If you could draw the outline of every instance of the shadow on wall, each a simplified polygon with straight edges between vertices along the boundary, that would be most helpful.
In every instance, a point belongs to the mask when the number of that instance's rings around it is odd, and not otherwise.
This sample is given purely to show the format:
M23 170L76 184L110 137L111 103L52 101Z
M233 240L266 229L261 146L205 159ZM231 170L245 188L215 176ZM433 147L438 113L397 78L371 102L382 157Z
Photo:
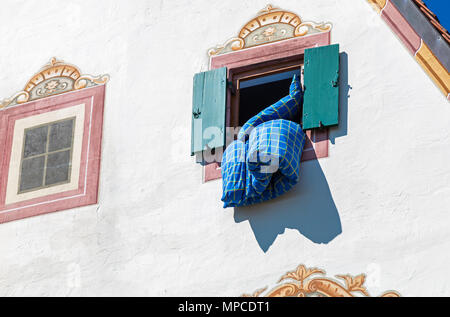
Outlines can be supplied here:
M304 162L301 168L301 174L299 183L289 192L282 196L271 201L256 205L247 207L240 207L234 208L234 218L237 223L248 220L258 243L262 250L266 252L273 243L279 234L283 234L287 228L297 230L308 239L315 243L328 243L342 232L341 224L339 215L331 194L328 184L318 161L314 161Z
M346 52L342 52L340 55L340 60L339 83L339 122L338 126L330 129L330 133L329 135L331 144L335 144L335 139L339 137L346 136L348 131L348 98L350 97L349 92L352 88L348 83L348 56Z
M318 244L330 242L342 232L340 217L332 196L325 176L318 161L314 160L302 163L299 183L289 192L275 200L252 206L234 208L234 219L238 223L248 220L260 247L266 253L279 234L283 234L286 229L294 229L313 242ZM340 56L340 98L339 102L340 114L339 126L330 130L330 141L334 144L336 138L347 135L348 105L349 91L352 87L348 83L348 55L344 51Z

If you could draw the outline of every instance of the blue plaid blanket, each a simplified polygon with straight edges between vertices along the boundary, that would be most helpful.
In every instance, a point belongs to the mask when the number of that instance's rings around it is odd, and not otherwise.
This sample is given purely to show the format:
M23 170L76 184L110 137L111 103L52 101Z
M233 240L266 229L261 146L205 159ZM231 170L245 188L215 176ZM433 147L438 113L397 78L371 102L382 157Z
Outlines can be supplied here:
M298 182L301 156L306 137L300 125L290 120L299 114L303 94L298 77L294 75L290 88L290 94L270 106L246 122L240 131L236 140L229 145L223 155L222 164L223 196L224 208L251 205L275 198L287 192Z

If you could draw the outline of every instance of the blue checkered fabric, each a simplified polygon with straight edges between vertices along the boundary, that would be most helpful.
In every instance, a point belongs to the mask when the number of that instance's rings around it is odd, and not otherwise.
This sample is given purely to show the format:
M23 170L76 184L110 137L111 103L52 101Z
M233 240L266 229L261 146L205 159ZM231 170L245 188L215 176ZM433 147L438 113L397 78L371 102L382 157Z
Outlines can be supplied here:
M290 94L264 110L246 122L240 131L237 140L229 145L223 155L222 164L223 196L224 208L251 205L275 198L288 191L298 182L301 156L306 137L300 125L292 121L299 113L303 94L298 78L295 74L290 87Z

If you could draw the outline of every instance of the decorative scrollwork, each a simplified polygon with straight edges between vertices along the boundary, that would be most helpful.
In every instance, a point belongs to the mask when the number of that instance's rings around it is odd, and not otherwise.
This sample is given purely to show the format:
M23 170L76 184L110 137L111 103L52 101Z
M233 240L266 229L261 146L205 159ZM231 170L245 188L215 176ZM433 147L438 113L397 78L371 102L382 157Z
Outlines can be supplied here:
M314 30L316 30L320 32L326 32L332 29L332 24L330 23L317 23L319 24L312 22L304 22L297 26L295 29L294 35L297 37L304 36L314 32Z
M370 296L364 284L365 280L365 275L361 274L357 276L345 275L337 275L336 277L344 280L344 285L334 279L325 277L311 277L314 275L325 275L325 271L317 268L308 268L303 265L299 265L296 270L288 272L280 278L279 283L286 280L290 281L275 287L262 297L310 297L314 296L323 297L355 297L357 293L361 294L368 297ZM394 291L389 291L382 294L380 297L400 297L400 294ZM267 287L257 291L252 295L242 295L245 297L260 297L267 289Z
M257 16L245 24L240 31L238 37L231 38L224 43L208 50L208 55L213 56L227 53L251 47L265 44L273 42L316 33L329 32L332 27L332 23L303 22L299 16L291 12L275 8L269 4L263 9L259 11Z
M25 91L22 91L17 93L11 97L3 100L0 103L0 109L12 104L21 104L27 102L29 99L29 93Z
M109 82L109 75L103 75L95 77L88 75L83 75L75 81L74 88L77 89L82 89L87 87L94 86L100 84L105 84L108 80Z
M47 64L27 82L24 89L11 97L3 100L0 104L0 109L6 107L20 104L58 94L99 85L104 84L109 80L109 75L104 75L98 76L82 75L77 67L60 61L53 57L48 64Z
M244 48L245 43L243 39L239 38L232 38L228 40L222 45L219 45L214 48L212 48L208 50L208 54L209 56L218 55L222 53L225 49L233 51L236 51L241 49Z

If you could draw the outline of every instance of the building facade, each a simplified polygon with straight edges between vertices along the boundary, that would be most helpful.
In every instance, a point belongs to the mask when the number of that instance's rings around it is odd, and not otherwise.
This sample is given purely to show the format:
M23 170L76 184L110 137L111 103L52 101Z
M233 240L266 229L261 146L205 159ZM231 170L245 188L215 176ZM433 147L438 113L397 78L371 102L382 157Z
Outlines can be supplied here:
M408 17L404 1L304 0L281 0L268 6L267 1L177 1L151 0L117 1L71 1L66 5L50 0L43 3L8 1L1 4L2 57L0 61L0 95L4 98L0 112L1 185L0 194L0 296L209 296L272 295L435 296L450 295L449 261L450 237L448 231L450 196L450 137L449 76L441 46L433 46ZM243 71L248 66L281 61L293 68L291 56L303 56L305 50L339 43L339 123L307 132L311 142L306 146L298 184L289 192L273 200L247 207L223 208L219 164L200 164L199 155L191 156L193 111L193 75L222 67ZM225 126L233 126L233 103L225 108ZM339 291L330 295L320 291L326 283L337 285ZM311 289L298 289L297 281L310 281ZM234 98L233 81L226 91L228 102ZM294 286L278 282L282 276ZM270 23L261 20L269 17L277 21Z

